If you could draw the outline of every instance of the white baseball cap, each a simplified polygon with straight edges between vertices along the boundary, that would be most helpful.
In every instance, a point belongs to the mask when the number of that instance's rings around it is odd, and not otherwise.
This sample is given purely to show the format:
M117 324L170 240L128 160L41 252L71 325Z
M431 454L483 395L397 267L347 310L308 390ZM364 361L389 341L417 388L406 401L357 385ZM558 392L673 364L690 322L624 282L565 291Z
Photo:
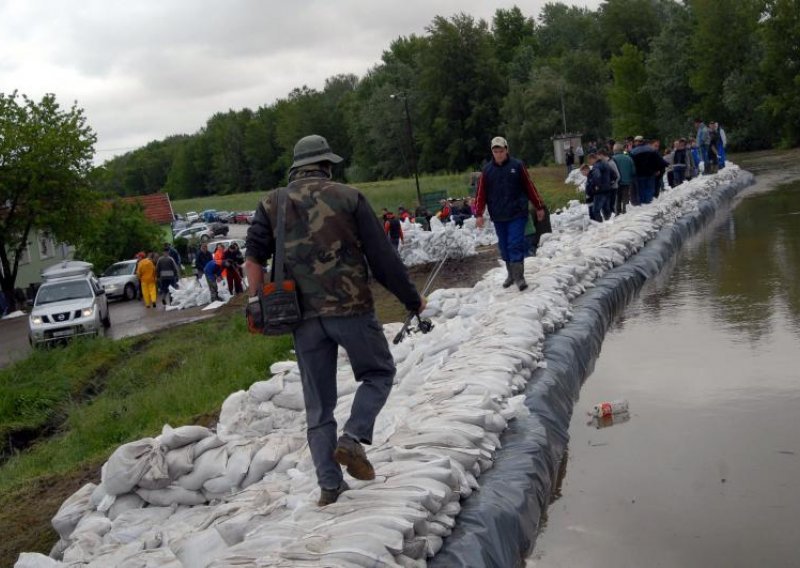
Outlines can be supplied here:
M499 147L508 148L508 144L505 138L499 136L495 136L491 141L491 148Z

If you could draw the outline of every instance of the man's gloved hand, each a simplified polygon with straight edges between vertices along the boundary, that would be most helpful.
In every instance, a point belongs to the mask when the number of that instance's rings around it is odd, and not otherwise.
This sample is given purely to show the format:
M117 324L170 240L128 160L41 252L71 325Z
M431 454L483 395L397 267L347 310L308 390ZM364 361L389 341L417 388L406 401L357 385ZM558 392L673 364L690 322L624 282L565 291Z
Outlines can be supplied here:
M248 298L248 303L245 310L248 330L251 334L262 335L264 325L261 304L257 295L252 297Z

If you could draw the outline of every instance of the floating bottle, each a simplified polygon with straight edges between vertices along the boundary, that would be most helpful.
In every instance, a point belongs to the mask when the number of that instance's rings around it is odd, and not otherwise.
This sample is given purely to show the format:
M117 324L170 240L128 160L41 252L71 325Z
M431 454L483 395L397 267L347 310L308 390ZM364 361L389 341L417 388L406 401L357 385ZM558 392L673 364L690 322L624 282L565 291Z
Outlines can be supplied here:
M624 399L614 400L615 401L602 402L595 405L590 413L591 416L597 417L601 417L628 412L629 406L628 401Z

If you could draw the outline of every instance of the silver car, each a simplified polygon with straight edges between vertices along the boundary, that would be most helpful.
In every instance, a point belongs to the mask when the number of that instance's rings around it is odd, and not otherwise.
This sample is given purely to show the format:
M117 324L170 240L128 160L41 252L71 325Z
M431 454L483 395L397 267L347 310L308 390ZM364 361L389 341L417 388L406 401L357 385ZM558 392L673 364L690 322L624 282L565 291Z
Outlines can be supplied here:
M110 266L103 274L99 280L109 299L121 298L127 300L133 300L138 297L140 284L135 272L138 261L134 259L118 262Z
M29 340L32 346L39 346L62 341L73 337L87 335L98 335L111 325L107 298L101 285L91 270L91 264L75 261L66 261L42 272L43 282L37 292L32 311L29 317Z

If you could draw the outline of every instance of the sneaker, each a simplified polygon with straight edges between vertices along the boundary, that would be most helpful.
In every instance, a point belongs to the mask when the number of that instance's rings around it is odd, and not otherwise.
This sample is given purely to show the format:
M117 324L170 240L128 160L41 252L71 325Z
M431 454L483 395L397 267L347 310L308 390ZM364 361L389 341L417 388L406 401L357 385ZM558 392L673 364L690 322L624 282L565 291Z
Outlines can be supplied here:
M337 489L327 489L321 488L320 498L316 504L321 507L337 502L339 496L345 491L349 490L348 484L344 481L342 481Z
M348 436L343 435L338 440L337 446L334 455L336 461L347 468L347 473L357 480L373 480L375 477L374 468L367 458L364 448L358 441L354 440Z

